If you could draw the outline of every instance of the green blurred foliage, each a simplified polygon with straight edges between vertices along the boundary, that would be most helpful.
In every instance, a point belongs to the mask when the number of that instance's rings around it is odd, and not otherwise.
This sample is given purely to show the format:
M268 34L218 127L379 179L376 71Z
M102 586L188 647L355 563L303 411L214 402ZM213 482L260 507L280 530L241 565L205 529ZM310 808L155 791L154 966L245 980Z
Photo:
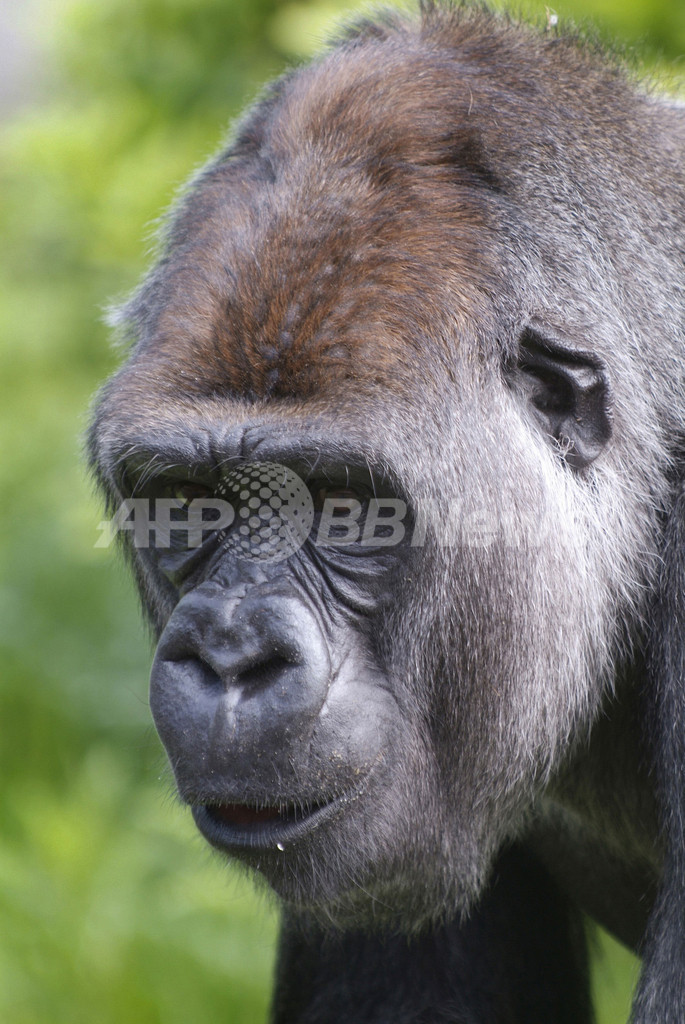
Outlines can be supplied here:
M150 655L130 583L111 551L95 548L100 510L83 472L80 447L90 394L120 359L110 347L100 313L109 300L131 288L147 261L155 220L170 203L179 184L220 141L232 116L284 62L310 54L349 2L238 0L32 0L30 29L45 51L45 63L34 70L41 102L27 102L3 123L0 169L0 390L0 502L4 527L0 537L1 728L0 733L0 1020L9 1024L151 1022L182 1024L217 1021L257 1024L265 1019L275 931L275 911L245 880L209 856L182 809L163 795L172 791L159 745L150 724L145 685ZM657 56L679 58L685 50L685 7L677 0L577 0L556 9L560 17L593 15L601 19L602 30L640 48L651 65ZM625 1021L636 961L602 937L594 966L601 1024ZM527 4L526 9L544 19L544 5Z

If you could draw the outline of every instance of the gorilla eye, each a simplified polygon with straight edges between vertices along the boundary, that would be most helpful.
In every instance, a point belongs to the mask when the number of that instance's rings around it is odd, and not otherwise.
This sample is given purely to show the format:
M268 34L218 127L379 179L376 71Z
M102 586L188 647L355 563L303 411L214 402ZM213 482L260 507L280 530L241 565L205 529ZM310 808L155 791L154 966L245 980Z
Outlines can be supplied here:
M341 501L347 501L349 500L361 502L365 499L358 491L347 487L332 487L322 487L313 490L312 494L314 503L315 510L322 511L326 500Z
M164 497L179 499L187 508L193 500L210 497L213 492L210 487L193 481L186 480L170 483L164 490Z

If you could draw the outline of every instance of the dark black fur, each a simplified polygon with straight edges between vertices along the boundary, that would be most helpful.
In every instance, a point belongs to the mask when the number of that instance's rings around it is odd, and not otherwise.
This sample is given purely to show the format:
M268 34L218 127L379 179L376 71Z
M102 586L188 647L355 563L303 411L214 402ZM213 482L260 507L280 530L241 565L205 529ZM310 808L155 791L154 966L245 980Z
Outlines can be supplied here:
M195 548L127 547L159 644L152 675L151 706L181 793L210 842L261 873L286 904L273 1016L276 1023L585 1024L592 1019L581 916L588 913L645 956L633 1024L680 1024L685 1018L685 363L683 109L640 90L615 63L578 40L524 28L485 11L424 5L420 20L395 15L359 25L318 61L278 81L244 118L231 144L195 179L170 220L159 261L117 319L133 342L130 359L99 397L90 437L91 461L111 509L124 498L239 496L235 472L270 463L287 466L306 482L317 508L312 536L284 561L241 555L237 526ZM378 497L406 505L406 535L396 546L316 543L328 500L360 502L363 523Z
M648 671L645 695L647 736L658 785L662 833L665 838L665 859L661 884L643 947L644 959L643 974L633 1013L636 1021L680 1020L685 1018L685 630L685 485L680 478L676 484L676 498L664 532L663 562L648 644Z

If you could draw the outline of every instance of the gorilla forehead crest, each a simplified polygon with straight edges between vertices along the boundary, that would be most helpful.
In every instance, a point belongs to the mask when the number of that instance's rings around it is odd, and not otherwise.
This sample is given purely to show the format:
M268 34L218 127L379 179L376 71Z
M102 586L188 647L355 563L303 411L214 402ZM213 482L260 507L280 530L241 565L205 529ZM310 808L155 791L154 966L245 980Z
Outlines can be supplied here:
M151 678L151 708L181 795L209 843L260 873L286 905L274 1009L276 1024L449 1022L492 1024L588 1024L591 1014L580 913L587 912L647 956L634 1024L685 1020L684 704L685 538L685 379L682 107L641 93L615 64L576 39L532 31L486 11L424 4L417 20L398 15L357 26L316 62L275 82L240 123L230 144L193 180L168 223L159 260L119 318L133 341L130 358L98 398L90 436L91 463L121 530L158 642Z
M316 65L278 83L243 121L231 146L206 169L184 201L172 228L170 263L165 269L162 294L156 291L148 334L160 350L167 340L175 362L187 356L201 389L203 367L211 367L206 386L215 392L219 370L230 393L256 398L304 394L385 377L400 382L406 360L398 348L398 333L410 348L446 319L443 304L425 299L451 293L450 319L473 319L487 294L499 285L497 242L486 237L497 212L491 198L502 190L493 161L486 155L484 131L472 114L477 101L486 124L496 99L474 81L477 66L459 67L457 53L403 30L380 42L362 31L341 56L337 50ZM445 64L454 64L455 82L446 87Z

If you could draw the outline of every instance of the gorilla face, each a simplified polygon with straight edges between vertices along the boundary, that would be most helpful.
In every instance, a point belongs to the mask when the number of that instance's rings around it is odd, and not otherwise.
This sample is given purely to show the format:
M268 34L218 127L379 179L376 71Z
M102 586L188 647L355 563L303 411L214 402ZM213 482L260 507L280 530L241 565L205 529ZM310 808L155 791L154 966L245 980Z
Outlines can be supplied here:
M181 410L159 403L135 358L100 406L100 435L117 438L104 457L120 475L120 493L155 502L178 502L172 535L150 530L150 545L133 553L160 636L152 672L151 706L181 793L208 841L261 871L285 899L319 906L340 919L389 916L412 928L451 905L464 906L477 894L496 848L519 828L524 812L574 736L587 726L601 698L602 658L611 592L593 577L586 550L588 531L599 531L590 495L536 429L527 390L494 374L488 382L467 378L469 360L465 358L458 390L470 397L443 420L444 403L434 396L389 407L388 397L356 384L337 408L307 414L283 399L262 403L199 396ZM194 503L212 515L217 496L231 509L221 530L210 519L192 547L187 523ZM293 530L288 504L303 511L305 531ZM147 396L130 416L130 390ZM155 360L155 376L166 377L173 369ZM275 548L269 543L284 523L287 529Z

